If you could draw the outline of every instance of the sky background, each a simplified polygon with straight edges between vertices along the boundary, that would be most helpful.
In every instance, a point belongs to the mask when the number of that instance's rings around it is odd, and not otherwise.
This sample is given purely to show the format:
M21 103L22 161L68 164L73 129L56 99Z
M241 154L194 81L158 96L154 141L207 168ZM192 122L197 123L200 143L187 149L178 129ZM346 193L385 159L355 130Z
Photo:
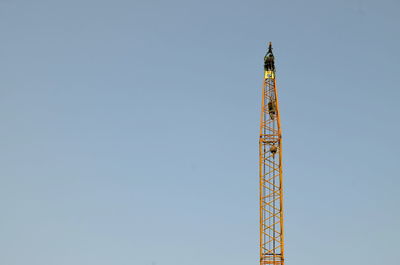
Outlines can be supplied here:
M0 0L0 123L0 264L5 265L249 265L258 263L258 138L263 62L268 40L273 42L276 61L284 145L283 150L285 191L286 259L288 265L395 264L399 261L400 215L399 141L400 91L400 4L398 0L276 1L205 0L201 1L102 0L36 1Z

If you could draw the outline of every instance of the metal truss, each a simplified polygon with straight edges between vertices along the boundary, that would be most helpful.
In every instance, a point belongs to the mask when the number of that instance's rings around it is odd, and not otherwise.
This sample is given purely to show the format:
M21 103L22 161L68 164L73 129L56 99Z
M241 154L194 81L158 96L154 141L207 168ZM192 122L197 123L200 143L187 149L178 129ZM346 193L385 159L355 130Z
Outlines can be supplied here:
M284 248L283 205L282 170L282 157L281 130L278 99L275 76L274 58L272 54L272 48L270 43L269 50L265 58L264 73L264 78L262 96L262 104L260 128L259 150L260 190L260 265L272 264L275 265L284 265Z

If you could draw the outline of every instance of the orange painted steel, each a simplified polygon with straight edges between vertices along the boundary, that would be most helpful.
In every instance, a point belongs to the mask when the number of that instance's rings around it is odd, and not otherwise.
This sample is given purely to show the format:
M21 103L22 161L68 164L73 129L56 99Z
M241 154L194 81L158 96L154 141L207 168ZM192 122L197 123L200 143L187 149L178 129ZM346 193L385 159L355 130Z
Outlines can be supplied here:
M262 102L260 128L259 148L260 196L260 265L272 264L273 265L284 265L284 231L282 169L282 144L280 114L279 109L278 94L276 85L275 72L274 57L272 53L272 45L270 42L268 51L264 61L264 78L262 92Z

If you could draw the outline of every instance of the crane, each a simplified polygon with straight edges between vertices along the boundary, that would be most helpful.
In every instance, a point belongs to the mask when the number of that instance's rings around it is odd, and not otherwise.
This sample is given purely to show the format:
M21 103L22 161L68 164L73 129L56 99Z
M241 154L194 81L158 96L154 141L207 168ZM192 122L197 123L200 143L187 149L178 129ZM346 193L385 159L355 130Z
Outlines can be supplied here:
M284 265L284 228L283 224L284 220L283 211L282 160L281 126L276 81L276 74L274 60L274 56L272 50L272 44L270 41L267 53L264 58L264 73L262 93L262 102L260 127L259 150L260 208L260 265L265 265L269 264L278 265Z

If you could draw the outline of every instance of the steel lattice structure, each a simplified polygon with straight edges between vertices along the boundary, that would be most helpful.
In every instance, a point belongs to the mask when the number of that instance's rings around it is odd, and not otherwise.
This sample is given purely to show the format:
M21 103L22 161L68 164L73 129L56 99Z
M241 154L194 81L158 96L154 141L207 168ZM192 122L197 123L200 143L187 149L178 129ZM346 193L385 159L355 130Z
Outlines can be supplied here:
M269 48L264 60L264 79L262 93L262 103L260 129L259 149L260 179L260 265L272 264L277 265L284 265L284 243L283 210L282 166L282 154L281 129L277 89L276 84L274 58L272 51L272 44L269 42Z

